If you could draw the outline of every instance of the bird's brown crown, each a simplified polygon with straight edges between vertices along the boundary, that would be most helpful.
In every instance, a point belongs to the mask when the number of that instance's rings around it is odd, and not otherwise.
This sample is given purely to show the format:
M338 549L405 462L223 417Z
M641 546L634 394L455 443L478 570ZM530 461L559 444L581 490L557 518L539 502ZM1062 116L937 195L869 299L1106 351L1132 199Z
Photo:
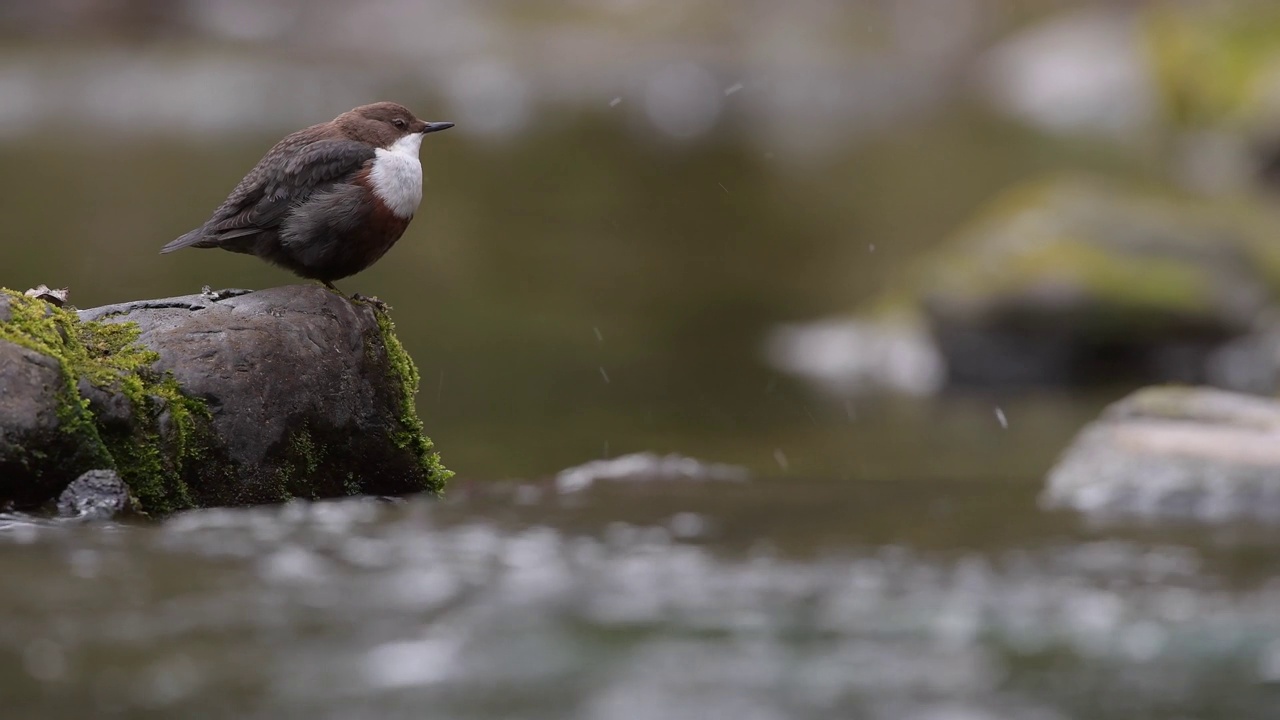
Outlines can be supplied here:
M392 102L380 102L357 107L340 115L331 122L346 138L380 147L388 147L399 139L411 133L421 133L428 125L403 106Z

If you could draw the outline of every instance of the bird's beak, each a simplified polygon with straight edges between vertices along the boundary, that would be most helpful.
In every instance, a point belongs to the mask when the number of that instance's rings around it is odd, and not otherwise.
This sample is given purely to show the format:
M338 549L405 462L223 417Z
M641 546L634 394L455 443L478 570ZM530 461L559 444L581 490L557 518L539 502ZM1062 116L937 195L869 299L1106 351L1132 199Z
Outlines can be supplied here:
M424 134L445 130L454 127L454 123L450 122L427 122L422 132Z

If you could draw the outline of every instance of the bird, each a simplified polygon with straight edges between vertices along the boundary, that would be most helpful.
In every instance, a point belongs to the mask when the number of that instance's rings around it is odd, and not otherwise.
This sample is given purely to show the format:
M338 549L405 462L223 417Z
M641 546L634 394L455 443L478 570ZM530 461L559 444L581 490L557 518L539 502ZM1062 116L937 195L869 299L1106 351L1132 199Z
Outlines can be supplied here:
M189 247L214 248L253 255L336 290L333 282L363 271L376 262L401 238L422 200L422 170L418 152L425 135L454 127L453 122L423 122L404 106L393 102L379 102L354 108L325 123L316 124L290 134L273 146L239 183L205 223L163 246L161 254Z

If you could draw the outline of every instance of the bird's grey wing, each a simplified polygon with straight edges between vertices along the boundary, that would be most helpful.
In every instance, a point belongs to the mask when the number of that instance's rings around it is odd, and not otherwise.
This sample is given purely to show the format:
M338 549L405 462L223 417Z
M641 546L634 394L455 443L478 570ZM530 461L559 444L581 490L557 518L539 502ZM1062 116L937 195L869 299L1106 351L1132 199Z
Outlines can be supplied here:
M165 246L161 252L169 252L188 246L215 247L229 241L251 239L262 233L275 231L291 209L311 196L349 178L375 157L375 150L368 145L347 140L311 140L298 133L280 142L243 179L203 226L184 235Z

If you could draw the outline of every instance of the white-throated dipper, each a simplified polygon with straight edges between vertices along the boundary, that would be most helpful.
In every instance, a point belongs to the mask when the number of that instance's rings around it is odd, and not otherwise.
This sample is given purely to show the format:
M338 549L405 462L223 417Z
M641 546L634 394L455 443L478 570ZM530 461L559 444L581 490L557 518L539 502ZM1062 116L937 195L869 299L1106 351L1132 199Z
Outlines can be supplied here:
M276 144L240 182L207 222L164 246L162 254L187 247L218 248L256 256L333 288L332 281L363 271L383 256L403 234L422 199L422 174L419 151L424 134L451 128L452 122L424 122L399 103L381 102L355 108L329 121L293 133Z

